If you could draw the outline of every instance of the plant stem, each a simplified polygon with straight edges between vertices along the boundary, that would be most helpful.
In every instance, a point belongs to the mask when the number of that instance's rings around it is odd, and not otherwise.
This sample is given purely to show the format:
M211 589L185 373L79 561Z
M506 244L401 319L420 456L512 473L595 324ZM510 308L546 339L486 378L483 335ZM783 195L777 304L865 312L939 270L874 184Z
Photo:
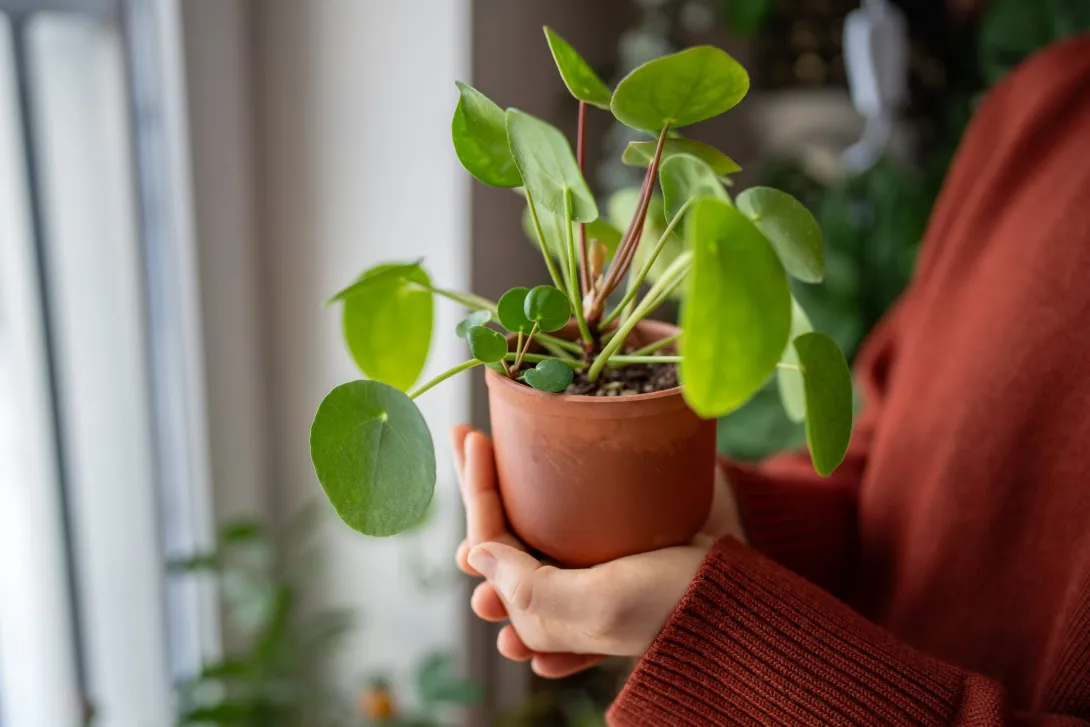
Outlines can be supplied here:
M782 369L800 372L802 371L801 367L795 364L777 363L776 366L777 368Z
M672 335L655 341L647 345L632 352L631 356L641 356L648 355L665 347L677 341L681 338L683 333L679 332Z
M692 252L686 252L681 255L670 265L630 316L619 326L607 345L597 357L588 372L588 378L592 381L596 381L607 361L621 348L627 336L636 325L641 320L653 310L665 295L669 294L684 278L688 271L692 261Z
M681 363L682 356L643 356L642 355L622 355L614 356L608 361L607 365L611 367L618 366L642 363L654 364L659 363Z
M582 301L578 295L579 285L576 280L576 254L572 218L572 204L571 189L565 191L565 213L567 253L569 268L569 284L572 290L571 301L581 337L588 346L593 345L593 341L584 316Z
M430 285L414 281L409 281L414 285L420 288L449 299L462 305L472 310L488 310L494 314L497 312L497 304L483 297L470 293L460 292L434 287Z
M526 193L526 197L532 220L542 253L551 278L555 286L561 290L567 292L553 261L537 214L536 208L531 194L527 188Z
M618 317L630 302L634 299L656 260L685 213L692 202L692 199L686 201L669 224L645 261L641 269L634 277L630 277L628 289L624 297L611 312L603 320L601 325L607 325Z
M538 328L538 324L536 321L528 335L523 348L519 355L515 360L515 364L512 368L512 372L517 375L517 374L528 351L529 347Z
M588 364L566 357L558 357L540 354L528 354L524 355L524 362L529 363L536 363L542 361L555 359L560 360L564 363L575 369L585 368ZM506 357L507 360L514 360L515 354L509 353Z
M585 221L579 223L579 251L580 285L581 298L587 294L590 289L590 282L588 269L586 227ZM577 161L581 175L584 171L585 163L585 135L586 101L579 101L579 108L577 130Z
M438 384L461 372L482 364L483 362L476 359L471 359L447 370L421 385L407 395L411 399L415 399Z
M551 347L579 355L583 353L582 348L577 344L548 334L538 333L537 340L545 347Z

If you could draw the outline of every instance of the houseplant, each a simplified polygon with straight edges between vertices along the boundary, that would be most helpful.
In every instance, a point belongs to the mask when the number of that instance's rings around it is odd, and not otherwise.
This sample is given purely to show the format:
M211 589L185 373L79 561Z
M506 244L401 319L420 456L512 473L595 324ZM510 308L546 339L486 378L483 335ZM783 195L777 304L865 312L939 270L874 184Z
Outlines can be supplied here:
M413 400L456 373L486 365L500 490L513 530L533 548L565 564L584 565L689 540L705 519L713 487L716 418L740 406L776 374L785 408L794 419L805 420L808 446L817 472L828 475L841 463L851 434L851 382L844 357L830 338L812 331L804 312L791 296L787 276L818 283L825 272L820 230L811 214L791 196L766 186L744 190L732 200L725 187L738 166L718 149L682 136L678 130L728 111L746 96L748 73L729 54L709 46L691 48L638 66L611 91L570 45L546 27L547 41L565 84L579 103L576 152L558 129L518 109L504 110L464 83L451 127L455 149L463 167L485 184L515 189L525 198L530 229L554 284L509 290L497 302L435 286L419 260L372 267L331 300L342 304L346 345L368 379L337 386L321 403L311 429L311 456L319 480L342 520L363 534L391 535L410 526L431 500L436 476L432 438ZM583 176L584 119L591 106L612 112L618 120L651 136L628 146L622 159L646 170L640 190L609 200L614 225L604 220ZM431 341L433 300L439 295L470 311L455 332L466 340L472 358L417 386ZM681 329L646 319L657 306L674 294L682 297Z

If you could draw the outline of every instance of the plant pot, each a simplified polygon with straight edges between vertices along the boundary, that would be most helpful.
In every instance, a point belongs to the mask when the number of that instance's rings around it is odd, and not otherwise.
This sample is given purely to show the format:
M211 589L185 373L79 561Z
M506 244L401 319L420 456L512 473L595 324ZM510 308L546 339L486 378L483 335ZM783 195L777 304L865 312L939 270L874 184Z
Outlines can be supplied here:
M547 558L569 566L590 566L628 555L689 542L706 520L712 500L716 454L716 420L701 420L685 403L679 386L662 392L616 397L547 394L513 381L497 372L486 370L491 422L500 492L512 531L526 544ZM677 332L675 325L645 320L628 337L633 344L644 345ZM554 335L575 339L576 328L571 324Z

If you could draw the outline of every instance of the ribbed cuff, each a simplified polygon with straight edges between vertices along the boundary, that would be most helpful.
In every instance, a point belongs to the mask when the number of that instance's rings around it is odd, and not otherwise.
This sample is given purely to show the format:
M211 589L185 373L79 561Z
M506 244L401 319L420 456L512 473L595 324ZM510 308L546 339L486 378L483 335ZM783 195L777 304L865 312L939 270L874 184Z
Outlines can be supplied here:
M823 591L728 537L714 547L673 617L637 667L607 716L611 727L644 727L752 725L838 725L843 724L950 725L960 699L963 676L959 671L912 650Z
M841 591L852 556L856 530L856 503L854 491L837 477L827 480L819 479L808 464L785 459L758 466L749 466L727 460L720 461L735 496L746 538L750 546L800 575L833 592ZM800 481L799 468L809 475Z

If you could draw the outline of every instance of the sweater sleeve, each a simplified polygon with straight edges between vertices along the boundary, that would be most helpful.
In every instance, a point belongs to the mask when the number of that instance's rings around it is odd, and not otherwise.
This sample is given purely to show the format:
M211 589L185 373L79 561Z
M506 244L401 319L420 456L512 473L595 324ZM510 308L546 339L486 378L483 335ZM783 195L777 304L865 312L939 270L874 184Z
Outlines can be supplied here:
M714 546L675 614L635 670L607 716L611 727L725 727L729 725L817 725L862 724L991 727L1038 725L1045 727L1090 725L1073 717L1013 712L999 683L954 667L912 649L819 588L729 537Z
M850 575L856 549L857 523L856 502L876 426L879 421L910 300L901 300L869 337L859 357L854 378L863 400L863 413L854 424L851 441L845 460L829 478L816 474L806 451L777 456L754 466L723 459L722 465L736 498L747 540L752 547L831 592L841 594Z

